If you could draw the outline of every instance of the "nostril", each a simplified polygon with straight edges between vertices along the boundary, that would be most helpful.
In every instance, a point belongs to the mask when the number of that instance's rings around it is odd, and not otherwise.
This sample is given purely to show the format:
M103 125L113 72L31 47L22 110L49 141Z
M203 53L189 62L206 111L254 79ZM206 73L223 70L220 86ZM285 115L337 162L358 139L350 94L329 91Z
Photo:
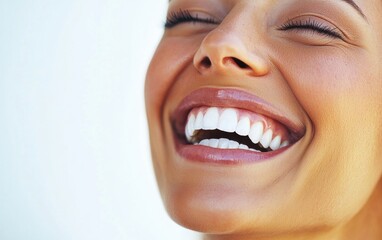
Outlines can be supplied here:
M250 66L241 60L237 58L233 57L227 57L223 59L223 63L226 64L232 64L240 68L241 69L250 69Z
M238 66L243 69L251 68L247 65L247 64L239 59L233 57L232 60L233 58L233 60L237 65Z
M212 64L210 59L208 57L204 57L202 61L200 63L201 66L205 68L210 68Z

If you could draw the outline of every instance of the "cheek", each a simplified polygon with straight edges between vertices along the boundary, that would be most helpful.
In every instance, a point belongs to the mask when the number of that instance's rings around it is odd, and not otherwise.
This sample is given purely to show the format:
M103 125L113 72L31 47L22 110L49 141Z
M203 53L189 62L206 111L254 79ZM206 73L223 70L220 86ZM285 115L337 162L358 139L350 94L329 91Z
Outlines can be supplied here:
M307 160L302 166L304 174L298 177L302 183L301 196L306 193L306 189L310 190L313 202L318 200L323 208L321 212L337 217L349 216L355 213L366 200L382 173L382 159L380 158L382 143L380 139L382 122L382 81L380 77L380 67L377 59L366 52L358 51L346 51L340 48L309 48L297 54L291 52L279 58L285 60L280 65L286 80L300 103L312 121L314 128L314 137L305 155ZM346 207L341 203L347 202Z
M287 80L299 101L312 120L316 128L325 128L330 129L334 127L344 128L348 124L352 124L365 118L365 115L361 117L359 113L363 113L370 117L369 120L376 120L374 115L380 104L382 85L379 76L379 68L376 63L377 61L360 50L359 52L349 54L343 49L332 47L326 47L326 49L314 49L308 50L299 55L291 55L288 60L289 65L284 68L293 70L288 72Z
M192 60L194 55L197 50L197 46L194 39L189 39L179 40L175 38L166 38L160 42L151 62L146 75L145 92L146 106L149 114L152 112L159 114L167 94L174 82L175 82L178 75Z
M158 183L161 189L167 185L163 183L168 175L165 167L166 159L168 158L164 138L163 105L166 99L168 93L171 89L178 76L188 64L190 64L197 49L192 39L185 39L180 41L175 38L164 38L159 44L150 64L146 75L145 88L145 99L147 116L149 128L152 157Z

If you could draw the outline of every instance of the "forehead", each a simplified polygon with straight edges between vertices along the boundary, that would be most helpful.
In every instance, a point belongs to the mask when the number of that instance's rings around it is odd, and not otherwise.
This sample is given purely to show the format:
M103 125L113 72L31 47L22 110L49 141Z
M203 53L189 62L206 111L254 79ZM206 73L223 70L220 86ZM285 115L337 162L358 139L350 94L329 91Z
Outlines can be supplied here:
M360 7L359 7L355 1L351 0L331 0L334 1L342 1L348 4L354 8L362 17L366 18L365 14L363 12Z

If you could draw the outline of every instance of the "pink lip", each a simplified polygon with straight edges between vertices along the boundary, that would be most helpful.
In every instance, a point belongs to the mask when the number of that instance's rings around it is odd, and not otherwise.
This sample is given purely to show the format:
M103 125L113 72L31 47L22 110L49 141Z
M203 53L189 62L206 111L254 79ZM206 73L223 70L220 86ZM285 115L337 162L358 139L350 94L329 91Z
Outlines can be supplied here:
M292 121L276 108L262 99L245 91L235 89L221 88L201 88L186 96L171 115L171 122L173 127L176 150L180 156L187 160L206 163L227 164L232 165L257 162L271 158L283 152L293 145L269 152L262 152L262 153L236 149L217 149L204 146L187 144L184 134L184 130L188 114L193 108L205 106L224 107L230 107L243 109L257 113L266 116L275 120L286 126L290 132L293 143L300 139L305 133L305 126L301 123L297 123Z

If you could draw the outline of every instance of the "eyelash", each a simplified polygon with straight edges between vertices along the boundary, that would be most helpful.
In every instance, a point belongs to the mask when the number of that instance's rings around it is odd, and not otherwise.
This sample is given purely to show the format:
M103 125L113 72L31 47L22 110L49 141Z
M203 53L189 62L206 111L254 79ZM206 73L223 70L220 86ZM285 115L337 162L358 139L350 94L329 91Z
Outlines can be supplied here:
M191 15L190 11L180 9L179 11L170 13L166 20L164 27L167 29L171 28L181 23L190 22L195 23L199 22L200 23L214 24L218 24L218 22L212 18L201 18L196 14L195 16Z
M337 28L333 27L333 28L326 26L323 24L311 19L306 19L308 20L299 20L289 21L277 29L279 30L286 31L290 30L294 30L311 31L333 38L343 39L343 38L340 33L339 34Z
M294 30L311 31L333 38L343 39L341 35L336 28L332 28L311 19L305 20L299 20L289 21L277 29L279 30L286 31L290 30ZM220 23L212 18L199 18L197 14L195 16L191 15L190 11L181 9L171 13L167 17L164 26L167 30L168 29L172 28L179 24L188 22L197 23L218 24Z

